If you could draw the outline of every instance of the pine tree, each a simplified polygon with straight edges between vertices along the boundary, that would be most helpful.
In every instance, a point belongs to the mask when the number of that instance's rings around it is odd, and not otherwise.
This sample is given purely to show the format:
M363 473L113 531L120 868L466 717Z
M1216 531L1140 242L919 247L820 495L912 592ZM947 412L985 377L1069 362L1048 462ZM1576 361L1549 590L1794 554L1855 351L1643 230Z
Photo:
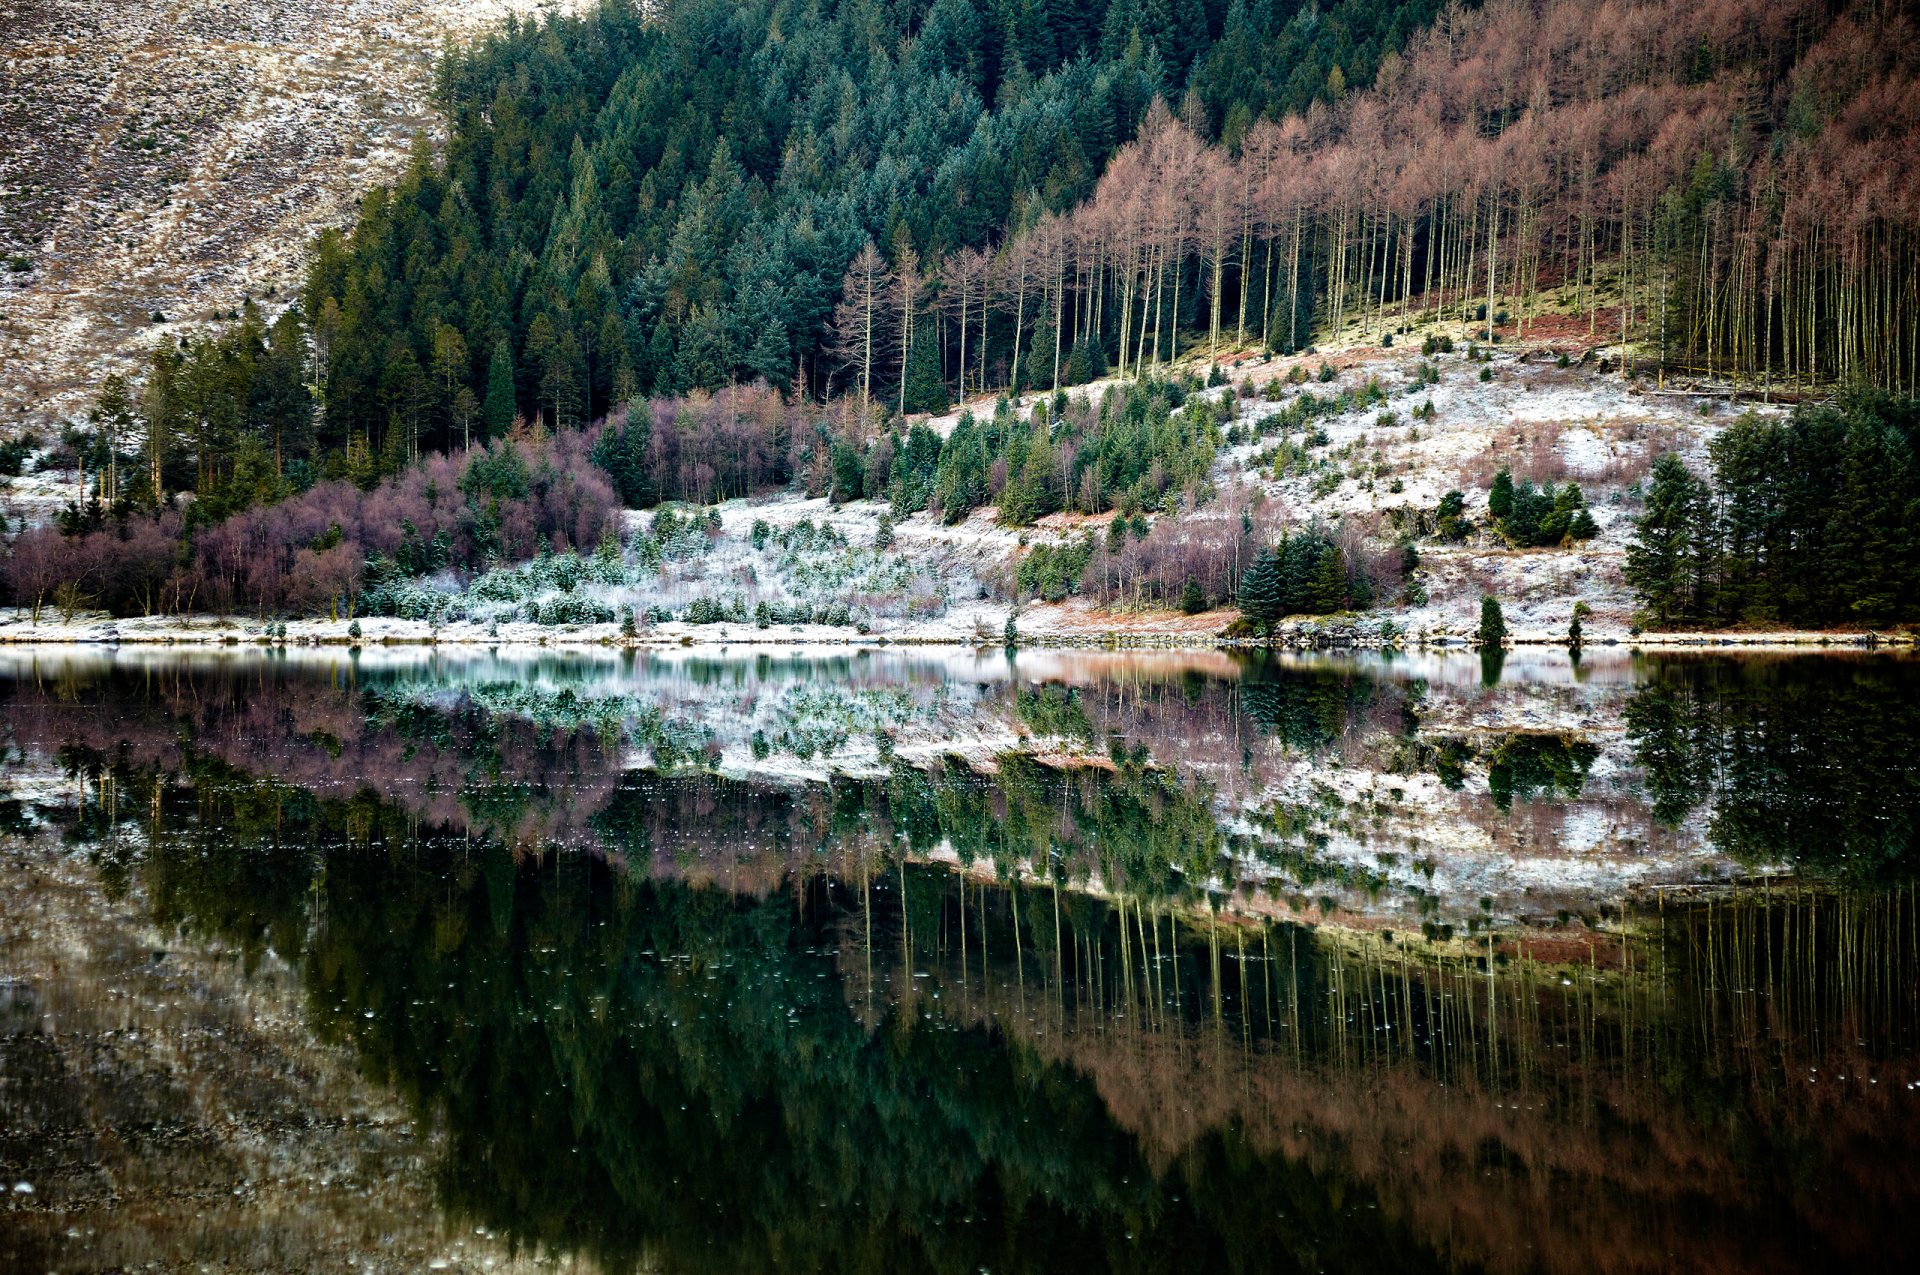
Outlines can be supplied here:
M1282 579L1278 560L1273 550L1265 549L1242 576L1236 602L1246 620L1263 632L1270 632L1282 611Z

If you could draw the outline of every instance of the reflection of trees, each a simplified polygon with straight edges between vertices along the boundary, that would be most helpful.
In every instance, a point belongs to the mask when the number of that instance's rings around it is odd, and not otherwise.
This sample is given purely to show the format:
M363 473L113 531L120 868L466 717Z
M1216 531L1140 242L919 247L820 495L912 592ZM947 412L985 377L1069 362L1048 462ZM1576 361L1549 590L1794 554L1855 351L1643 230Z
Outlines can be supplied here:
M1703 802L1711 802L1710 836L1719 848L1750 865L1779 862L1858 879L1904 871L1920 809L1920 773L1912 765L1913 740L1920 737L1920 695L1916 695L1914 666L1901 660L1821 659L1672 661L1654 665L1649 682L1635 691L1624 710L1627 731L1659 818L1677 823Z
M1551 734L1518 733L1505 737L1488 757L1488 789L1495 806L1503 811L1511 809L1514 800L1530 801L1557 795L1570 798L1580 795L1588 772L1598 756L1598 748L1584 741Z
M1237 691L1242 709L1259 730L1293 750L1311 752L1325 750L1350 731L1362 714L1381 697L1380 684L1358 670L1290 669L1278 674L1255 665L1249 668Z
M1920 1252L1904 1158L1920 1150L1920 1128L1903 1097L1920 1045L1920 1018L1910 997L1886 992L1914 986L1918 913L1905 895L1779 895L1710 906L1668 906L1622 947L1602 935L1496 943L1464 958L1401 945L1322 940L1297 927L1182 926L1177 939L1158 925L1148 957L1122 937L1137 924L1127 907L1092 902L1072 915L1064 967L1042 943L1014 970L1013 895L965 888L963 898L992 893L986 941L976 928L970 970L954 955L954 886L944 927L915 915L909 968L936 971L936 985L882 972L882 988L967 1023L994 1024L1037 1052L1092 1077L1117 1120L1140 1133L1154 1163L1180 1164L1227 1126L1251 1149L1366 1183L1423 1237L1446 1236L1453 1262L1496 1270L1794 1269ZM1045 917L1044 896L1018 906ZM892 931L876 947L903 951Z
M414 827L404 814L327 799L283 806L278 841L217 822L161 837L139 867L157 895L192 900L206 911L179 919L209 933L262 923L221 891L255 891L264 875L281 881L257 895L304 968L310 1012L323 1036L352 1044L369 1076L393 1088L446 1135L435 1169L447 1205L525 1245L587 1253L617 1267L649 1263L676 1270L1155 1269L1190 1260L1225 1269L1271 1269L1378 1258L1409 1267L1435 1266L1431 1253L1387 1220L1359 1185L1253 1153L1229 1130L1208 1138L1177 1165L1157 1173L1082 1076L977 1026L930 1022L906 1007L869 1031L843 991L835 952L854 937L859 895L822 878L760 899L633 877L594 857L515 856L498 842ZM918 869L910 878L923 899L906 912L936 936L948 894ZM872 884L883 917L900 913L884 872ZM995 939L1011 946L1006 913L996 906Z
M1181 922L1130 899L987 885L944 868L872 861L861 877L807 876L757 896L644 878L593 856L516 855L499 842L422 826L390 803L271 792L213 767L158 793L162 834L129 863L167 920L229 940L268 939L302 966L313 1020L446 1133L435 1174L450 1207L523 1243L670 1269L1085 1269L1467 1266L1578 1271L1665 1265L1777 1268L1906 1248L1903 1159L1917 1149L1912 1119L1894 1094L1920 1046L1912 1000L1917 914L1906 896L1793 896L1666 911L1656 930L1590 961L1583 944L1497 944L1477 956L1319 938L1309 929ZM941 781L906 771L800 816L795 805L743 824L751 789L684 781L718 827L834 851L886 812L913 836L942 836ZM978 825L1041 826L1040 803L1076 800L1039 769L973 785L1011 792L1004 817L966 807ZM125 803L150 812L155 796L122 776Z

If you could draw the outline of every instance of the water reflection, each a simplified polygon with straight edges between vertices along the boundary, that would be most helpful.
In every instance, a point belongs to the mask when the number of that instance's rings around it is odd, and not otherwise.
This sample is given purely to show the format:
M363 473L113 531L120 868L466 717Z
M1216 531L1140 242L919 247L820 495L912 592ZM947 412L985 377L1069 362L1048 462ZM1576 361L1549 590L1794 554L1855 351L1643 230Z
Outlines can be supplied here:
M1495 689L1450 662L993 660L679 661L102 663L31 670L4 689L13 838L63 839L166 931L295 976L308 1027L436 1133L425 1167L446 1216L536 1251L665 1269L1784 1269L1910 1257L1920 1052L1920 916L1902 871L1911 787L1896 778L1914 691L1905 663L1585 661L1587 676L1517 657ZM1558 893L1516 907L1473 893L1531 845ZM1582 852L1569 833L1604 816L1648 840ZM1646 897L1615 887L1633 857L1662 857ZM1758 874L1747 891L1692 891L1724 868Z

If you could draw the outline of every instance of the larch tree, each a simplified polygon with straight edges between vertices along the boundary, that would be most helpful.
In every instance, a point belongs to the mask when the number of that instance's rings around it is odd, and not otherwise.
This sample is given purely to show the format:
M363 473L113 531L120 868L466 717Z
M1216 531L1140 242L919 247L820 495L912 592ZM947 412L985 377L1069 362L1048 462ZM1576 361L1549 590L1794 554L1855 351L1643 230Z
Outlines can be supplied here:
M871 240L866 241L854 257L843 279L841 296L832 316L830 352L842 368L855 370L860 388L863 414L870 405L875 364L885 336L886 307L896 285L893 273Z

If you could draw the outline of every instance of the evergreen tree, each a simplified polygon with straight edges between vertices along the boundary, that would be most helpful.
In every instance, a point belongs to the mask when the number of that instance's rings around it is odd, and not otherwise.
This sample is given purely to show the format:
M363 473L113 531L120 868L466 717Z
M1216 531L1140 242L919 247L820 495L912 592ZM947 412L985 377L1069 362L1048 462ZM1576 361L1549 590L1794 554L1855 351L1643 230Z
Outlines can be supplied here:
M1498 650L1504 647L1506 631L1502 609L1498 600L1490 595L1482 598L1477 639L1481 648Z
M1242 576L1237 596L1237 605L1247 621L1262 632L1270 632L1283 611L1282 584L1279 560L1273 549L1264 549Z
M937 342L928 335L916 338L907 362L903 400L905 412L937 414L946 410L949 404L948 389L940 373L940 352Z
M1334 544L1323 541L1318 549L1318 560L1310 587L1311 611L1316 614L1328 614L1345 609L1349 603L1350 595L1342 555Z
M1644 512L1635 522L1635 533L1627 548L1624 576L1650 620L1659 627L1695 618L1698 583L1704 574L1702 525L1710 511L1704 486L1675 454L1668 453L1655 460Z
M1504 468L1495 476L1490 492L1488 506L1489 515L1494 519L1503 521L1511 517L1514 509L1514 484L1510 471Z
M489 365L486 394L482 408L483 440L500 437L510 428L517 414L513 361L508 342L503 338L496 343Z

